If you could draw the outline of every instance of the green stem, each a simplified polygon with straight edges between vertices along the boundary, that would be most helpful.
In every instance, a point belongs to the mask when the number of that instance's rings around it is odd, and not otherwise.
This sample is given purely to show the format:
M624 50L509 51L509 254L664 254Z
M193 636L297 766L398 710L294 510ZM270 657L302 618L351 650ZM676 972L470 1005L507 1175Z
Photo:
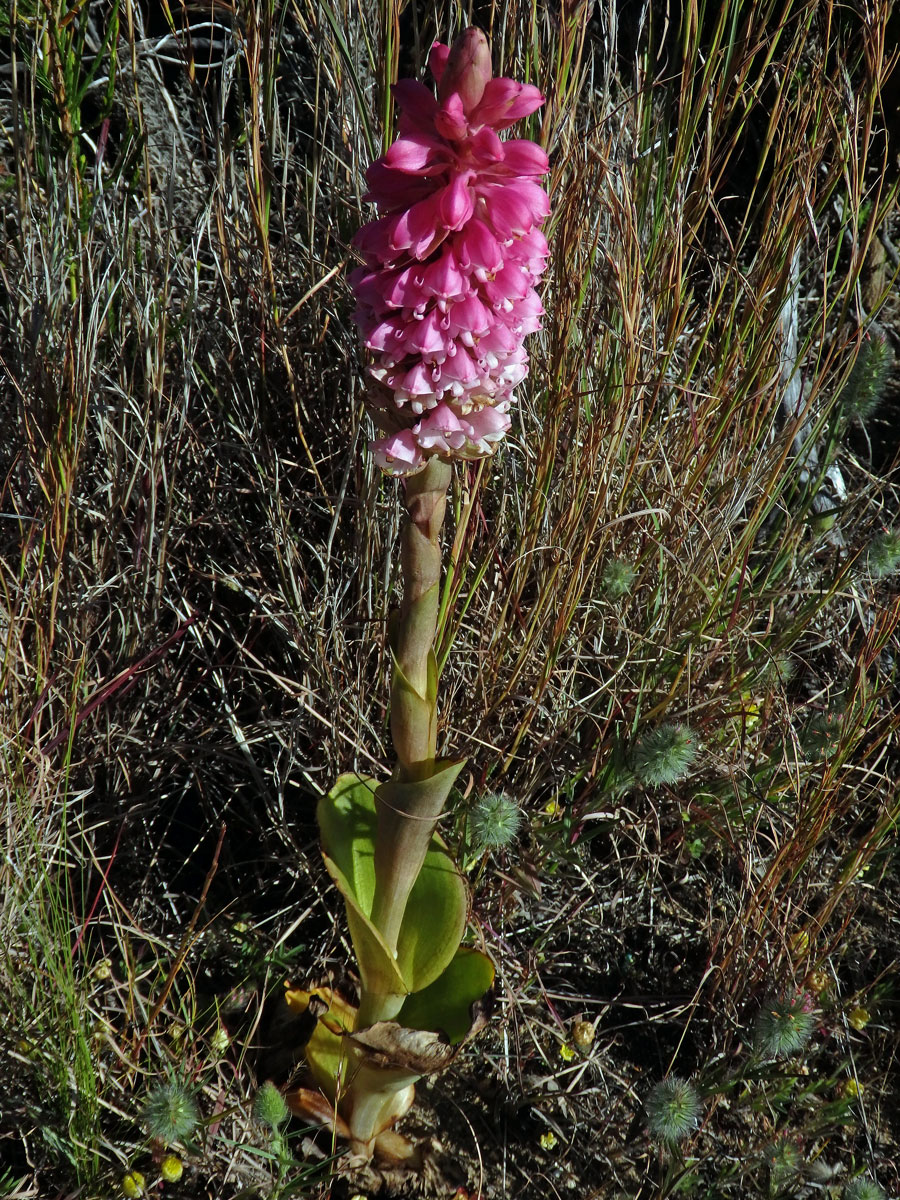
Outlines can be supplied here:
M403 995L377 993L363 989L360 998L360 1005L357 1012L355 1023L355 1028L359 1030L366 1028L380 1021L394 1020L407 996Z
M391 733L403 780L427 777L434 760L436 743L436 696L431 694L429 674L440 601L441 554L440 541L452 471L451 465L433 457L422 472L408 478L404 503L408 513L401 534L401 569L403 584L403 598L399 616L393 627L392 646L395 664L391 700ZM413 711L409 708L406 683L421 701L421 706Z
M421 868L433 831L456 773L436 764L437 719L436 668L433 648L440 600L441 553L440 540L452 470L451 465L433 457L421 472L408 478L404 502L408 513L401 532L402 606L390 634L394 663L391 696L391 732L398 763L393 779L379 789L375 799L378 816L375 852L375 889L371 918L394 953L410 890Z

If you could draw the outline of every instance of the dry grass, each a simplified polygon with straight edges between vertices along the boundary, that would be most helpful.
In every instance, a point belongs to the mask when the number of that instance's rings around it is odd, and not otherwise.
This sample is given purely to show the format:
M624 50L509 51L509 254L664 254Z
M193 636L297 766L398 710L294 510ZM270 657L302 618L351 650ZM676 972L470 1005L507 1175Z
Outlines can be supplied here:
M445 742L470 763L454 835L463 843L466 805L488 788L514 795L529 819L515 852L472 863L475 923L499 966L498 1018L458 1073L427 1091L418 1118L459 1160L457 1183L501 1197L576 1189L597 1197L794 1195L766 1155L782 1133L798 1141L804 1181L835 1194L862 1168L900 1187L893 1063L897 1047L898 597L895 578L870 572L867 548L897 514L897 401L890 382L875 418L855 423L845 385L872 321L896 342L900 318L879 238L893 230L895 165L879 101L893 50L890 4L843 9L823 0L674 9L570 5L385 3L364 18L341 0L178 7L19 1L3 31L0 362L3 372L0 714L6 822L2 858L3 1131L11 1157L0 1195L107 1195L130 1166L153 1178L160 1156L137 1119L149 1087L166 1078L198 1090L204 1122L183 1151L186 1195L325 1195L328 1153L294 1130L286 1149L250 1116L269 997L287 976L345 975L352 960L315 850L314 801L340 770L388 771L384 626L395 592L396 489L368 460L360 358L345 279L366 164L390 135L390 78L421 69L427 46L474 18L492 34L497 67L542 85L549 103L531 130L552 154L552 264L519 423L499 457L460 472L454 498L440 648ZM776 992L815 990L821 1026L802 1056L765 1063L751 1052L753 1014ZM668 1070L694 1079L705 1113L698 1134L671 1154L649 1143L640 1105ZM642 738L672 723L690 729L697 753L678 781L654 787L635 776ZM572 1040L576 1018L595 1025L589 1046ZM857 1006L873 1014L861 1031L847 1021Z

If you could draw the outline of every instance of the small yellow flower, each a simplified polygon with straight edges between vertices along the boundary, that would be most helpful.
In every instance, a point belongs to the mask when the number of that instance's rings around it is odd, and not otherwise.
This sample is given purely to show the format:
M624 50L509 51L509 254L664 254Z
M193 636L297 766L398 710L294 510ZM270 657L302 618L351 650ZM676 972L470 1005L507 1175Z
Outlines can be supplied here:
M182 1160L178 1157L174 1155L168 1155L160 1162L160 1174L163 1180L168 1183L176 1183L181 1179L184 1171L184 1166Z
M230 1043L229 1035L223 1027L220 1025L210 1039L210 1046L214 1053L219 1054L223 1054L228 1050Z
M850 1011L847 1017L848 1022L855 1030L860 1031L864 1029L871 1019L871 1014L865 1007L857 1006Z
M865 1087L854 1078L849 1078L840 1085L838 1090L840 1095L846 1098L855 1099L863 1095Z
M752 697L751 693L744 693L742 696L742 705L744 725L745 729L749 732L759 724L761 708L760 703Z
M144 1195L146 1180L144 1175L140 1172L135 1170L128 1173L124 1176L121 1182L121 1188L124 1195L130 1200L137 1200Z
M586 1020L582 1020L575 1023L572 1030L572 1039L577 1048L583 1050L587 1050L592 1045L595 1035L595 1029L592 1022Z
M807 978L806 983L807 989L812 993L819 995L829 987L830 979L828 975L824 970L816 969L811 972Z
M571 1062L576 1057L574 1049L569 1044L564 1042L560 1046L559 1050L560 1056L564 1062Z
M794 957L802 957L808 950L810 941L808 932L805 930L799 930L790 938L790 948L791 952Z
M557 1144L558 1139L552 1131L547 1131L541 1135L539 1140L541 1148L545 1150L552 1150Z
M552 800L546 804L543 811L548 815L552 817L558 816L562 810L560 805L556 800Z

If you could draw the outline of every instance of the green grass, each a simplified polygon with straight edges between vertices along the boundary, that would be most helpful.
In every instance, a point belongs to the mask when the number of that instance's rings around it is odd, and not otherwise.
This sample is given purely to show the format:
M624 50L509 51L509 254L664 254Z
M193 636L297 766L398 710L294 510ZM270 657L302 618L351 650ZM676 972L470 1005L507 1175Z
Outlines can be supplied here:
M435 1129L485 1195L523 1195L537 1176L597 1196L776 1196L801 1176L838 1197L857 1175L897 1194L896 1084L884 1070L899 1046L895 976L898 789L897 402L892 353L900 328L895 282L878 257L897 229L892 153L881 133L893 31L886 3L859 12L823 1L708 5L611 24L606 8L496 0L478 9L502 71L539 84L549 101L529 126L551 154L551 262L516 425L500 455L456 473L439 644L444 751L469 760L451 836L473 871L473 924L498 965L497 1015L451 1074L420 1095L421 1133ZM156 1185L160 1155L141 1118L154 1088L175 1081L196 1096L200 1124L179 1151L189 1167L176 1195L325 1195L333 1147L253 1120L259 1084L290 1075L290 1058L260 1055L283 982L340 978L351 958L315 845L314 803L341 770L389 771L385 621L396 596L397 483L381 478L363 447L371 433L348 285L367 163L390 139L395 71L422 71L432 37L450 40L470 17L458 3L353 5L272 0L147 16L133 4L18 3L2 31L0 364L7 380L0 478L0 704L4 813L0 971L2 1132L17 1149L3 1188L109 1196L129 1169ZM663 1078L690 1079L702 1106L685 1140L661 1149L648 1138L643 1105ZM765 1003L813 993L816 1026L805 1043L763 1062L753 1032ZM488 794L507 796L522 824L481 855L464 820ZM587 1018L595 1037L582 1047L571 1031ZM860 1030L847 1019L860 1006L873 1016Z

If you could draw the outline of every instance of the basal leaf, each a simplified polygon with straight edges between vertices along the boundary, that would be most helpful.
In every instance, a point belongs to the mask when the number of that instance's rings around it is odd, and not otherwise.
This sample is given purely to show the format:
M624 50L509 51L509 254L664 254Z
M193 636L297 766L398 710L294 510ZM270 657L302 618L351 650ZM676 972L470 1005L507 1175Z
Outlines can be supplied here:
M351 934L366 990L393 995L422 989L439 976L453 957L464 932L467 909L466 885L438 835L433 837L420 872L411 890L399 936L396 959L370 920L375 885L374 848L376 828L375 781L346 773L320 802L317 810L327 868L346 901ZM380 794L391 802L392 789L399 789L396 799L404 808L409 799L407 792L419 786L430 794L437 789L448 792L461 764L441 763L434 777L419 784L386 784Z
M474 948L460 947L443 973L427 987L409 996L396 1018L398 1024L409 1028L438 1031L446 1035L452 1045L460 1044L472 1031L477 1019L473 1023L473 1009L492 987L495 971L489 958Z

